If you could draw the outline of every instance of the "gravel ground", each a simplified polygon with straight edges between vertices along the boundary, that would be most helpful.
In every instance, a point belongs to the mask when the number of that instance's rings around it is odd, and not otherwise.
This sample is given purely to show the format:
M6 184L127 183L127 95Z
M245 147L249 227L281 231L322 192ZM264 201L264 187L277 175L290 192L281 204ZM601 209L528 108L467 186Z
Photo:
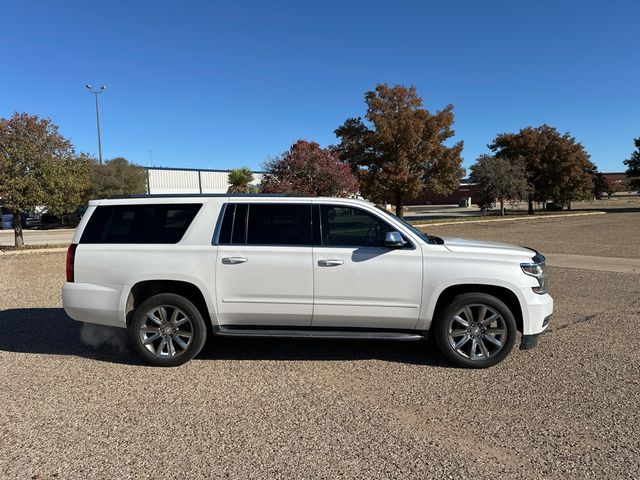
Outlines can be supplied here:
M416 478L638 478L640 474L640 359L635 341L640 307L640 283L638 275L551 268L556 313L538 348L527 352L514 351L506 361L490 370L474 371L452 368L422 343L399 343L214 339L197 359L175 370L145 367L127 350L128 342L123 330L103 328L88 329L68 319L61 309L60 291L64 274L64 253L36 253L29 255L5 255L0 260L0 405L0 477L10 479L166 478ZM605 231L610 244L597 252L620 255L635 224L636 233L640 215L615 214L571 220L578 232ZM440 229L433 232L518 241L525 223L492 224L491 228L478 224ZM526 243L546 251L566 251L567 221L556 222L558 240L539 222Z

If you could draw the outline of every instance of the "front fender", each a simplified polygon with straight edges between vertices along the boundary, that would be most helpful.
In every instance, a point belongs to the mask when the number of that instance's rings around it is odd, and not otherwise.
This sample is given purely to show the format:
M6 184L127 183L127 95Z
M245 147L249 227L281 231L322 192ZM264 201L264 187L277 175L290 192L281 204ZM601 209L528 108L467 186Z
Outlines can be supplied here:
M514 294L519 303L524 325L528 320L528 310L522 307L526 304L526 299L520 287L513 283L499 279L487 277L475 277L462 277L452 278L427 288L423 298L425 299L418 326L418 330L429 330L432 322L438 301L442 295L448 288L462 286L468 287L470 292L473 291L473 287L477 286L480 292L482 287L495 287L507 289Z

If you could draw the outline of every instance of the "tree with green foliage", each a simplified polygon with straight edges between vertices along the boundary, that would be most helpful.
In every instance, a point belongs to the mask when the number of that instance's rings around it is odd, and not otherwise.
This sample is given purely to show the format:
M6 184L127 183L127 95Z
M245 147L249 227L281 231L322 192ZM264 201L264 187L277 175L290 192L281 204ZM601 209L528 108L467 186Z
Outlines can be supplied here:
M461 153L464 143L460 141L452 146L444 145L454 134L452 127L454 121L453 106L449 105L442 110L432 114L422 107L423 103L415 88L398 85L391 87L385 84L378 84L375 89L364 94L367 110L365 117L366 123L360 118L349 118L335 132L340 141L337 149L342 160L351 165L353 172L358 176L363 196L379 203L394 202L397 216L402 217L404 201L427 188L439 194L445 194L457 188L464 171L461 166Z
M253 180L253 174L251 170L247 167L243 167L230 170L228 177L229 188L228 189L228 193L233 193L238 194L249 193L250 191L251 184Z
M280 156L265 163L264 168L267 173L263 176L262 183L263 191L267 193L285 193L302 194L315 196L350 197L358 194L358 181L348 165L341 161L333 150L320 148L319 143L299 140Z
M514 162L524 160L529 190L529 213L533 214L533 201L544 202L550 200L559 205L570 207L572 201L590 198L593 192L593 184L596 168L583 146L567 133L561 134L554 128L545 124L539 127L529 127L522 129L517 133L500 133L489 146L496 156Z
M88 163L86 157L76 155L71 142L60 134L56 125L49 119L23 113L15 113L10 119L0 119L0 203L13 213L15 245L21 248L24 244L21 220L21 213L41 205L47 206L55 213L59 214L75 210L88 186Z
M45 166L45 180L49 194L46 204L49 212L59 216L69 213L75 212L78 207L83 204L87 191L90 186L90 177L92 165L94 162L93 158L85 154L81 154L75 158L64 158L59 161L53 162L48 162Z
M609 198L612 195L607 192L608 187L609 188L610 184L607 180L603 173L599 172L595 172L594 179L594 183L593 192L594 198L599 199L605 194L607 194Z
M505 202L510 201L517 201L526 197L528 190L524 161L520 159L513 161L488 155L481 155L476 162L471 168L470 180L478 186L480 197L485 200L484 203L491 205L497 200L500 206L501 215L505 216Z
M105 161L102 165L94 160L91 163L90 178L90 187L86 195L86 200L106 198L117 195L124 195L145 194L147 187L147 174L144 168L134 164L122 157L118 157Z
M627 167L626 174L629 179L629 188L630 190L635 188L640 189L640 137L634 139L636 150L632 153L630 158L624 161L624 163Z

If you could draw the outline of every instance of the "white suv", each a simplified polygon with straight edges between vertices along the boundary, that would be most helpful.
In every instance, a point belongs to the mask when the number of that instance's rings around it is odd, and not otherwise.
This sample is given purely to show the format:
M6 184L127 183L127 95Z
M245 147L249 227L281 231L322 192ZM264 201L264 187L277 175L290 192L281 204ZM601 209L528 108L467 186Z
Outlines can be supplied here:
M67 256L67 282L63 289L64 309L74 320L128 328L135 349L149 364L174 367L190 360L201 351L208 334L224 336L342 338L418 341L432 334L441 352L452 362L463 367L489 367L505 359L521 331L521 350L534 347L553 310L553 300L547 293L548 283L544 257L532 249L505 244L429 236L396 217L364 201L338 198L313 198L259 195L205 195L201 196L154 196L92 201L76 231Z

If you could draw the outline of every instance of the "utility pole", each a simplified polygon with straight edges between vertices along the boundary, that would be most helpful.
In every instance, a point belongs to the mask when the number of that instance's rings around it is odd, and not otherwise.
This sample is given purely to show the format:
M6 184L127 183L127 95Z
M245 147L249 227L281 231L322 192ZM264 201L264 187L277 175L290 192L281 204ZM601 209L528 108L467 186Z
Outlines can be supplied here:
M92 84L85 84L86 88L90 91L90 93L94 94L95 100L96 115L97 131L98 140L99 156L99 162L101 166L103 162L102 160L101 137L100 129L99 112L99 108L98 95L106 89L106 85L102 85L99 89L94 91Z

